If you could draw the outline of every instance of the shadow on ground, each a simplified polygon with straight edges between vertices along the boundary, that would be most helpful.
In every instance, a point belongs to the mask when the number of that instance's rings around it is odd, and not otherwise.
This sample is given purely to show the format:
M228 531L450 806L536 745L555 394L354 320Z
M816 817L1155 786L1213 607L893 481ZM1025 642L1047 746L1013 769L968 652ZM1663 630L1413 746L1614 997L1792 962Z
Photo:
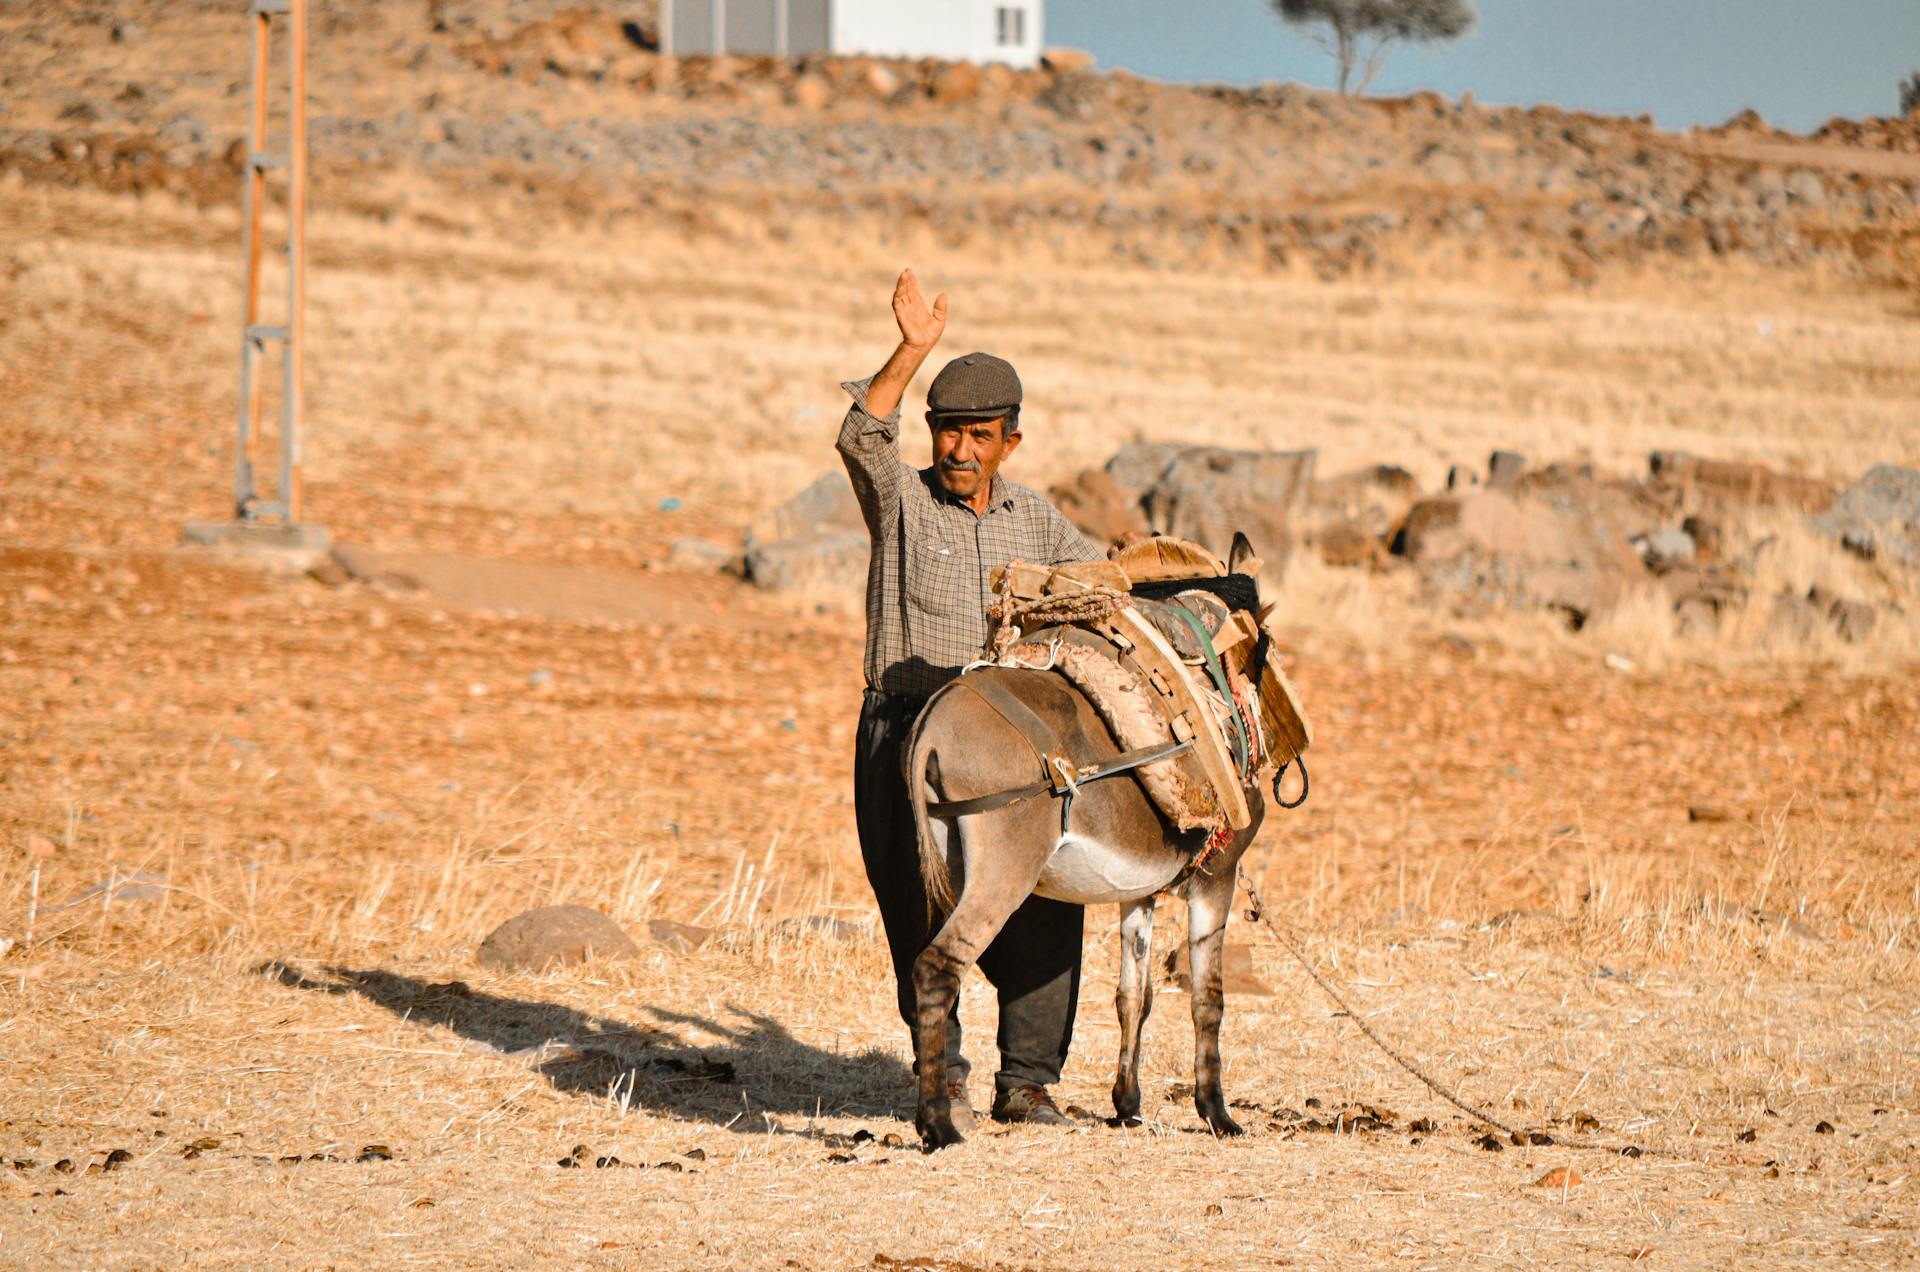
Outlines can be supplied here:
M506 1055L522 1057L556 1089L757 1134L771 1130L763 1114L899 1117L912 1094L909 1067L880 1050L847 1055L828 1052L800 1041L775 1019L728 1005L734 1025L687 1013L646 1007L656 1024L637 1024L601 1017L562 1004L514 999L477 991L460 981L436 983L384 970L330 966L309 974L282 960L271 960L256 970L290 988L363 998L413 1023L444 1027ZM715 1045L696 1045L682 1034L710 1034Z

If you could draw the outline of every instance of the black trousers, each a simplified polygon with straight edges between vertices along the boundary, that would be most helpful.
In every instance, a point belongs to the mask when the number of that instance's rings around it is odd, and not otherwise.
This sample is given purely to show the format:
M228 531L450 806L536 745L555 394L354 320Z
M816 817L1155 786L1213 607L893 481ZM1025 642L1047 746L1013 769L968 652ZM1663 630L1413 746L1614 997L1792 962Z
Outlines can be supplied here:
M1036 897L1028 897L979 959L979 966L1000 997L996 1090L1003 1092L1031 1084L1047 1086L1058 1082L1069 1049L1079 990L1084 909L1079 906ZM915 1018L912 964L938 929L930 929L927 899L919 868L916 835L904 769L906 746L921 700L866 691L859 723L855 772L857 824L865 867L878 904L893 960L899 1010L911 1033ZM962 1053L957 1011L948 1021L946 1058L950 1080L965 1081L969 1070Z

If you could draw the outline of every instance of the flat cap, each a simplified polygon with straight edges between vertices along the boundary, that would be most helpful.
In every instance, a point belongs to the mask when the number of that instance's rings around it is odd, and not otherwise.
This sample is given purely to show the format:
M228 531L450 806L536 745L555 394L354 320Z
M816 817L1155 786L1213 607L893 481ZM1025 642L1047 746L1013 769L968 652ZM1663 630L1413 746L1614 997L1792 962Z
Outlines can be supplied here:
M1018 408L1022 402L1022 385L1012 365L1005 360L983 352L973 352L951 360L934 379L928 395L929 410L936 417L998 417Z

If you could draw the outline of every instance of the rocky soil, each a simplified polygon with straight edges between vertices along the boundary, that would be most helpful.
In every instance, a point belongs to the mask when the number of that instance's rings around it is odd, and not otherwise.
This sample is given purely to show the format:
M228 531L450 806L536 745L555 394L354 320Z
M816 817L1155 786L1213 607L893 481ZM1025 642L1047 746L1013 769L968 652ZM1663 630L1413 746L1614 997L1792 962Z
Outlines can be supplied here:
M314 18L311 141L321 206L418 205L382 187L381 173L429 174L441 188L558 203L568 217L679 217L779 236L806 220L882 222L891 233L923 228L949 240L1067 247L1149 263L1223 257L1337 275L1413 266L1456 271L1513 260L1582 280L1604 265L1735 260L1906 284L1920 271L1920 120L1836 121L1810 138L1780 134L1749 114L1711 131L1672 135L1643 122L1546 109L1496 108L1429 95L1360 102L1290 84L1246 89L1158 84L1121 72L847 59L672 58L656 54L652 6L591 11L530 3L329 4ZM180 191L206 201L232 200L246 109L244 26L224 5L28 4L0 13L0 169L34 181Z

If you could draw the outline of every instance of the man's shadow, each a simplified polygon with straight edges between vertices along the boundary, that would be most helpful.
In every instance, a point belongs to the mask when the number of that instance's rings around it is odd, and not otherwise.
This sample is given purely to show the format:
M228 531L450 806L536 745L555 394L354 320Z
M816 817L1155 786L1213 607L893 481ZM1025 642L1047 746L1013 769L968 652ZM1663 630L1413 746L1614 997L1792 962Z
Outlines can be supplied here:
M753 1133L768 1133L767 1114L898 1117L911 1092L911 1071L898 1058L875 1049L849 1055L827 1052L800 1041L773 1018L728 1005L740 1023L729 1026L701 1016L647 1007L657 1026L603 1018L560 1004L515 999L479 992L458 981L435 983L384 970L326 967L311 975L279 959L257 969L289 988L364 998L406 1020L442 1027L504 1053L521 1053L556 1089ZM697 1045L660 1025L711 1035L715 1045Z

